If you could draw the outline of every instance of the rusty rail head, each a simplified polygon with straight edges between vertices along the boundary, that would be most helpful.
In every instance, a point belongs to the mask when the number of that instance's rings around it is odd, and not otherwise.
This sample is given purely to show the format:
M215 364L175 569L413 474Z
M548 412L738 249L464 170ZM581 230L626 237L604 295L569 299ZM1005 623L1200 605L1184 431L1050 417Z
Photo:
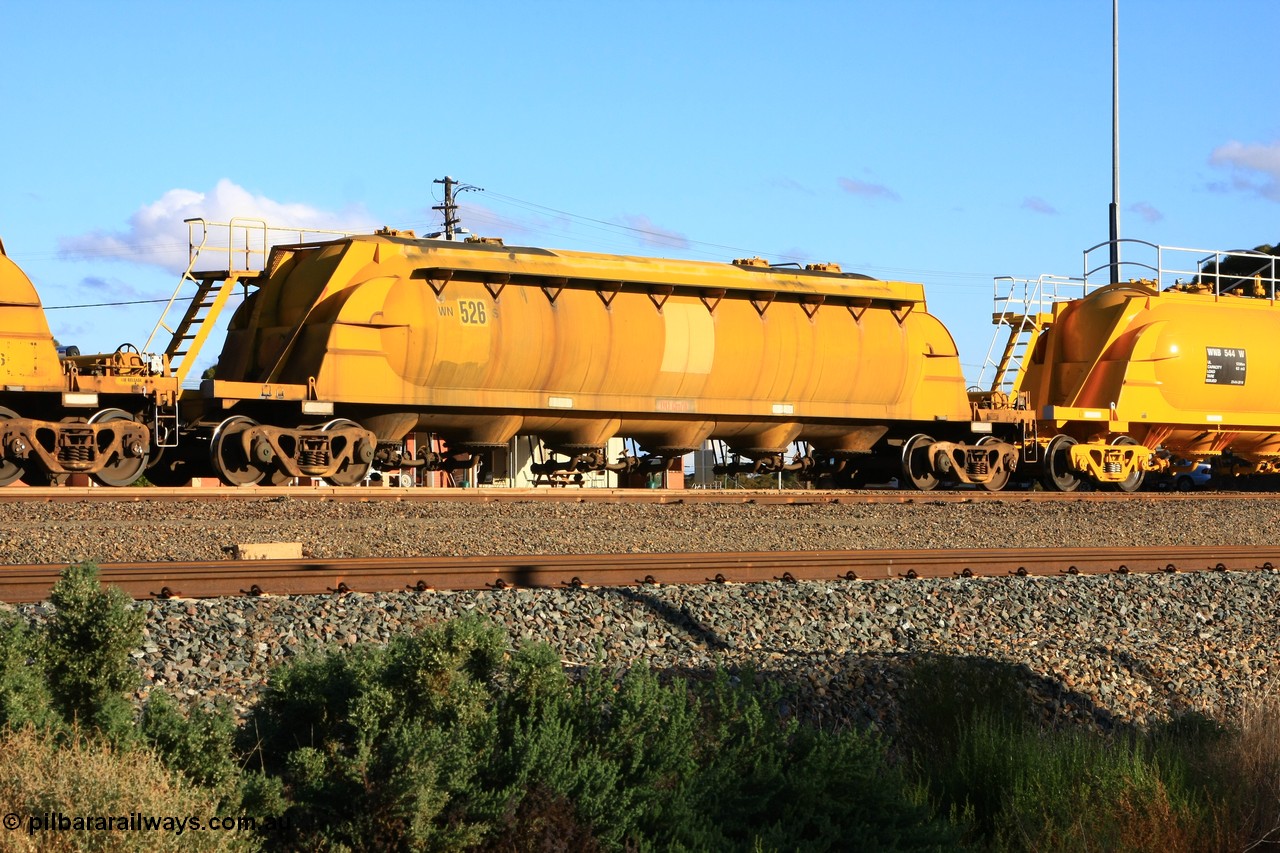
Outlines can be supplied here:
M101 582L119 587L136 599L318 594L341 595L350 592L460 590L528 588L576 589L590 586L821 581L848 582L884 579L952 579L1041 576L1065 577L1082 574L1273 570L1280 562L1280 546L1197 546L1174 548L1129 548L909 550L655 554L607 554L564 556L457 557L219 561L180 563L105 563L100 566ZM63 567L59 565L22 565L0 569L0 600L16 603L44 600Z

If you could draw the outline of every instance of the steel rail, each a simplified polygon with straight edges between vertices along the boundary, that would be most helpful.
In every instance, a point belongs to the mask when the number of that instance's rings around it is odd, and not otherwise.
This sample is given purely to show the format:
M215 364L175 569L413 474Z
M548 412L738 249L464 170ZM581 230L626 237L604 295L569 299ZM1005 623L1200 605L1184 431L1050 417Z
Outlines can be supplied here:
M99 565L101 582L119 587L135 599L223 597L245 595L287 595L416 590L458 590L671 584L736 583L1018 576L1056 576L1080 574L1274 570L1280 563L1280 546L1193 546L1149 548L1079 548L770 552L437 557L354 559L228 560L181 563L106 563ZM0 569L0 602L21 603L45 600L63 565L16 565Z
M941 490L926 492L888 489L868 491L750 490L674 490L566 488L459 488L276 487L178 488L134 487L112 488L82 487L12 487L0 488L0 503L37 502L118 502L212 500L300 500L346 502L429 502L442 501L462 503L549 502L660 504L858 505L1004 502L1011 503L1074 502L1245 500L1280 500L1280 492L1251 491L1147 492L1075 492L1071 493L1027 491Z

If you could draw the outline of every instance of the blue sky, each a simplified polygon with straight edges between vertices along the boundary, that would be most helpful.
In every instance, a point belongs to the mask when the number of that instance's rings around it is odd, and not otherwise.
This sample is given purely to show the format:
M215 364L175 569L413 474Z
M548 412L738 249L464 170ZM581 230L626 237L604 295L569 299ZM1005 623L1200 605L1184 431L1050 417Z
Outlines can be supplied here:
M56 336L89 352L147 339L161 306L151 304L73 309L55 307L167 297L178 280L173 255L185 255L185 217L261 216L279 225L357 229L380 225L436 231L439 178L447 174L486 190L463 194L463 226L519 244L717 260L755 254L776 260L839 261L845 270L926 283L930 309L950 327L973 380L989 345L993 275L1080 274L1082 249L1106 239L1111 185L1111 0L756 2L505 3L69 2L50 4L0 0L0 239L42 294ZM1265 44L1280 27L1280 5L1270 0L1121 0L1121 235L1186 247L1225 249L1280 242L1280 114L1274 107L1280 56Z

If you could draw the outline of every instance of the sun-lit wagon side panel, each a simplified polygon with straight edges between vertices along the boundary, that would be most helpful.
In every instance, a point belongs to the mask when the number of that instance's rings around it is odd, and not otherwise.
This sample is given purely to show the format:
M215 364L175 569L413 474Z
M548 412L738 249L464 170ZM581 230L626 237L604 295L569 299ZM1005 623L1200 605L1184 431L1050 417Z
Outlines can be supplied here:
M659 454L687 451L708 438L723 438L744 451L781 452L794 440L815 440L837 451L864 451L880 433L858 432L856 425L969 420L971 416L954 341L941 323L927 313L920 285L849 276L712 264L368 236L295 251L237 312L226 345L239 353L220 362L219 381L309 384L316 399L330 401L389 441L413 429L436 432L463 446L496 446L519 434L537 434L557 448L597 448L614 435L630 436Z
M893 476L907 438L926 431L958 448L975 429L954 340L927 310L920 284L874 280L820 265L806 270L775 268L756 259L724 264L428 240L387 232L323 243L281 247L232 321L216 378L202 387L207 425L215 418L266 418L271 424L225 421L246 457L214 433L209 440L221 475L232 482L256 482L252 467L278 458L285 431L293 443L311 442L308 423L283 424L271 405L291 400L305 412L338 420L323 429L347 430L347 445L362 455L365 441L378 443L378 459L401 460L393 445L410 432L432 432L461 454L505 446L516 435L536 435L558 454L595 461L609 437L633 438L654 459L668 459L720 438L745 458L776 466L794 442L807 442L815 453L805 463L847 473L854 466Z
M1211 312L1205 306L1213 297L1194 294L1178 294L1176 299L1165 297L1152 311L1153 324L1143 335L1152 341L1150 357L1155 365L1153 380L1168 408L1209 415L1218 414L1232 421L1280 428L1280 360L1270 356L1280 332L1280 309L1264 300L1235 298L1230 305L1219 302Z
M54 342L37 293L29 278L4 254L0 252L0 391L61 391L64 387L62 369Z
M1179 456L1211 455L1227 450L1247 458L1280 455L1280 361L1267 357L1280 330L1280 306L1261 298L1161 290L1137 283L1110 286L1061 306L1029 368L1022 387L1049 416L1076 420L1083 414L1094 418L1093 430L1097 435L1127 434L1149 448L1162 447Z

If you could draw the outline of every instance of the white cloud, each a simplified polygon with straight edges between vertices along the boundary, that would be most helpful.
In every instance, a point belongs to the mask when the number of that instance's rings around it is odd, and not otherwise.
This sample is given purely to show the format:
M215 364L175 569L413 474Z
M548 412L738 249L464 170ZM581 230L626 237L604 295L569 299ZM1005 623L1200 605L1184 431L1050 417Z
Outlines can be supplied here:
M1042 198L1037 196L1030 196L1023 199L1021 206L1022 209L1029 210L1036 213L1046 215L1056 215L1059 211L1048 202Z
M850 194L874 198L881 198L894 201L900 201L899 194L885 185L844 177L840 177L837 182L841 189Z
M688 249L690 245L689 239L684 234L656 226L649 217L641 214L627 214L618 218L618 222L624 227L634 232L636 237L643 245L662 247L673 247L681 249Z
M1233 140L1213 150L1209 162L1213 165L1229 169L1233 172L1230 184L1214 183L1210 188L1219 191L1242 191L1255 193L1273 201L1280 201L1280 141L1268 144L1246 143Z
M797 192L812 196L817 194L813 190L788 177L772 178L768 183L769 186L783 190Z
M109 298L116 301L149 299L168 296L169 294L139 288L116 277L105 278L98 276L86 276L80 280L78 286L81 291L94 297Z
M1137 214L1146 222L1151 223L1161 221L1164 217L1162 213L1156 208L1147 202L1139 202L1130 206L1128 210Z
M233 217L261 220L269 226L294 230L291 238L283 232L272 235L269 244L298 238L298 229L368 231L373 227L368 214L361 206L337 213L327 212L304 204L279 202L251 192L227 179L221 179L209 193L183 189L169 190L156 201L144 205L129 217L127 228L117 231L98 230L59 239L59 249L65 259L117 259L179 271L187 267L189 232L185 219L201 218L210 223L228 223ZM226 246L226 229L219 233L210 232L211 242L218 237L218 245Z

